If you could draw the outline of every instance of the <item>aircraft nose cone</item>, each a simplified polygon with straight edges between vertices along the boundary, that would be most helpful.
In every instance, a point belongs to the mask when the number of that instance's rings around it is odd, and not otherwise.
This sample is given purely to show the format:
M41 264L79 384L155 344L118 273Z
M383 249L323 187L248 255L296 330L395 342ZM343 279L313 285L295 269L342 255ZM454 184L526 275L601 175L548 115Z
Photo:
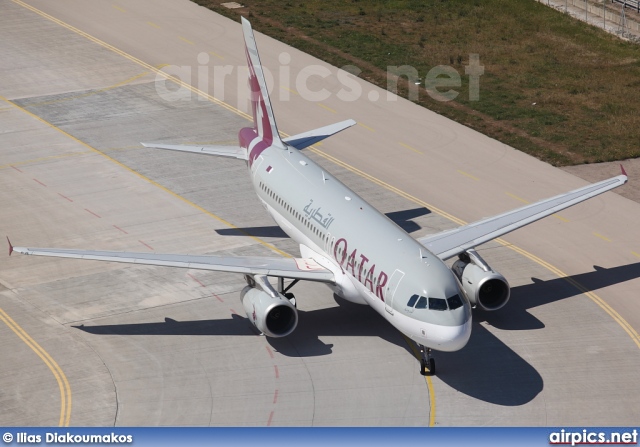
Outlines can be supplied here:
M457 351L463 348L467 343L471 334L472 321L470 317L463 325L447 327L441 334L441 341L436 348L438 350L450 352Z

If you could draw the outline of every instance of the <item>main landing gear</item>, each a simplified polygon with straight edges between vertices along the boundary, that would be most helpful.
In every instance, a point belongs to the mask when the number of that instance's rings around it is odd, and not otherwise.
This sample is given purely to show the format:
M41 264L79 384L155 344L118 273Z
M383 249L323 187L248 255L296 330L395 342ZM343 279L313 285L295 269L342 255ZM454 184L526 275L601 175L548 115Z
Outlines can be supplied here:
M424 376L431 375L431 376L435 375L436 369L435 364L435 360L431 356L431 348L426 347L422 345L419 345L421 354L421 374Z
M295 280L285 288L284 285L284 278L279 277L278 280L278 292L282 294L285 298L287 298L294 307L297 307L296 302L295 295L292 293L288 292L294 285L298 283L298 279Z

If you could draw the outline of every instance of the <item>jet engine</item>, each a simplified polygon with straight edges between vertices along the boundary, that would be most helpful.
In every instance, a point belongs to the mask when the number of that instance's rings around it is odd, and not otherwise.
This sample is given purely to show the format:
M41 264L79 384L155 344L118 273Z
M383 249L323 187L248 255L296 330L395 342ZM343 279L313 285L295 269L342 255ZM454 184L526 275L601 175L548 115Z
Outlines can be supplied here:
M295 306L287 299L279 293L275 292L273 296L266 292L255 287L247 286L241 291L241 301L247 316L257 329L266 335L272 337L283 337L289 335L296 328L298 321L298 315Z
M493 311L502 308L508 301L510 297L510 287L504 276L499 273L494 271L480 256L476 251L471 249L459 255L459 259L452 265L452 270L459 280L471 303L487 311Z

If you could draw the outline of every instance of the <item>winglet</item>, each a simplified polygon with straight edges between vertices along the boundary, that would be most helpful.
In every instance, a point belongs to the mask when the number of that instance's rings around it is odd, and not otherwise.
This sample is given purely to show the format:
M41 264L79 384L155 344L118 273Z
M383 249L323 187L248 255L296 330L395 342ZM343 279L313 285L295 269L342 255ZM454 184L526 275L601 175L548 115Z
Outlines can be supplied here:
M627 174L622 164L620 164L620 168L621 168L622 175L627 176Z
M9 256L11 256L11 254L12 254L14 250L13 250L14 248L11 243L7 235L7 239L9 246Z

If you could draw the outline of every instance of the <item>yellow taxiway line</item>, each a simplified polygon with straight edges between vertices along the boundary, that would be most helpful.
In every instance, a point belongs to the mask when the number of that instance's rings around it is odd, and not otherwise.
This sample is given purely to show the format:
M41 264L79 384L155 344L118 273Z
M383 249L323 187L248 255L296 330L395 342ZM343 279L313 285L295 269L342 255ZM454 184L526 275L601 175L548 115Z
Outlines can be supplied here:
M204 213L214 218L224 224L245 234L266 247L286 257L292 256L274 246L254 236L248 234L233 224L192 202L160 184L152 180L129 167L99 150L95 148L35 114L1 96L0 100L4 101L55 130L64 135L95 153L99 154L114 163L164 191L186 203Z
M70 421L72 404L71 389L68 381L64 373L60 367L51 356L10 317L4 310L0 309L0 319L43 361L53 374L58 384L60 392L61 406L60 411L59 426L69 426Z

